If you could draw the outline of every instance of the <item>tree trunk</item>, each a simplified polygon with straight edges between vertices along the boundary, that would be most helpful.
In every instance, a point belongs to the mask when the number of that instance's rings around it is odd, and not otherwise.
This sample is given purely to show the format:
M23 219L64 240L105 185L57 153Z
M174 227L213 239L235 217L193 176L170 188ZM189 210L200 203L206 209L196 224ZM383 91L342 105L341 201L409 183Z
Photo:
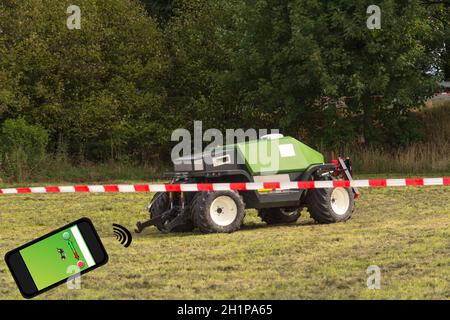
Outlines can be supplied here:
M445 53L443 57L443 61L444 63L443 68L444 78L446 81L450 81L450 41L446 41L446 48ZM450 32L449 33L450 35Z
M370 97L367 97L362 99L362 104L363 104L362 108L363 112L363 139L365 144L369 144L372 142L373 132L373 104Z

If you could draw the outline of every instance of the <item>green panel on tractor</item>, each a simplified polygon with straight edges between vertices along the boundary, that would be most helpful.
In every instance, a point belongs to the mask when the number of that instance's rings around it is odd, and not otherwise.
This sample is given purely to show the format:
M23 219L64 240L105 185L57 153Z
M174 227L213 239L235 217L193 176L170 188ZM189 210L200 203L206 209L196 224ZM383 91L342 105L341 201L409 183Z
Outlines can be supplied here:
M283 137L283 138L272 140L260 140L238 143L236 147L244 158L248 169L253 176L259 175L280 173L301 172L313 164L319 164L324 163L324 158L322 154L295 139L291 137Z

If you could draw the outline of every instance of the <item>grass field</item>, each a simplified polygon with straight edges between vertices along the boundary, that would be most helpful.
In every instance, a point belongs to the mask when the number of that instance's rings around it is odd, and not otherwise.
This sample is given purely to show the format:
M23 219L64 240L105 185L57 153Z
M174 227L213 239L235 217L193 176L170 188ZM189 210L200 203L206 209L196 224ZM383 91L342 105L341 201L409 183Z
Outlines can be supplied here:
M136 221L146 219L145 207L150 194L77 194L0 196L0 252L2 256L9 250L83 216L91 217L100 234L111 258L107 265L84 276L81 290L68 290L65 285L42 295L38 299L281 299L450 299L450 187L425 187L421 188L365 189L352 219L345 223L330 225L316 225L309 217L306 211L296 225L268 227L258 219L254 211L248 211L243 230L232 234L161 234L152 228L135 237L131 247L125 249L114 239L111 223L119 223L132 230ZM0 299L16 299L21 297L2 259L0 263ZM366 285L367 277L366 270L371 264L381 267L381 290L369 290Z

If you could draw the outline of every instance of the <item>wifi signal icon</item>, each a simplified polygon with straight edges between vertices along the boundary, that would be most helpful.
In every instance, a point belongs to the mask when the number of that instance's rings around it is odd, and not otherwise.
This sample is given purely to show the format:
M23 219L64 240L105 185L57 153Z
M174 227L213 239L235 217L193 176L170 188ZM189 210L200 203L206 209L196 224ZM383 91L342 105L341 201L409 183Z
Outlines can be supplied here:
M124 227L118 224L113 224L113 226L114 234L117 240L126 248L128 248L130 245L132 241L132 236L129 230L128 230Z

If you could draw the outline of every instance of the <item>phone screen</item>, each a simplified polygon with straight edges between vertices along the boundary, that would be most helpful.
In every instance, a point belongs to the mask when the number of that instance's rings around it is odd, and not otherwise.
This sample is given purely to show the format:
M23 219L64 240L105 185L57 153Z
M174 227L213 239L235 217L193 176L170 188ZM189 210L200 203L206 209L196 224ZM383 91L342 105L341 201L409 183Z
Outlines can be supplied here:
M107 263L108 256L92 223L89 219L83 218L28 243L7 253L5 257L6 262L23 296L27 298L31 298L56 286L63 283L68 279L78 274L83 274Z
M77 225L66 229L43 240L19 251L38 290L41 290L51 285L67 278L72 275L74 270L73 266L77 266L81 270L92 267L96 264L93 257Z

